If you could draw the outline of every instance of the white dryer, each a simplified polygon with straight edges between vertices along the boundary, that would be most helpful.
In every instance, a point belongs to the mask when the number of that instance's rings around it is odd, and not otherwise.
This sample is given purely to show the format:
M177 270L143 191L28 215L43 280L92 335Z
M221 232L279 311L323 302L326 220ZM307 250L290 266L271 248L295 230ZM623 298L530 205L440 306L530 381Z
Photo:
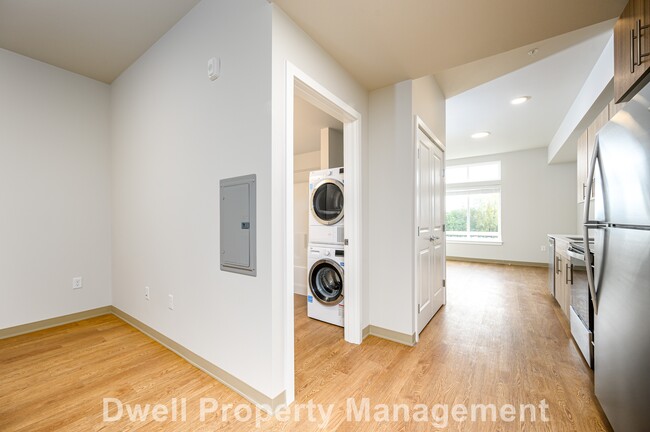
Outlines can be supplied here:
M309 245L308 252L309 284L309 290L307 298L307 309L309 317L343 327L344 323L344 270L345 264L343 247L334 245Z
M309 178L309 191L310 195L309 210L309 243L320 244L335 244L342 245L344 241L344 168L340 167L311 172Z

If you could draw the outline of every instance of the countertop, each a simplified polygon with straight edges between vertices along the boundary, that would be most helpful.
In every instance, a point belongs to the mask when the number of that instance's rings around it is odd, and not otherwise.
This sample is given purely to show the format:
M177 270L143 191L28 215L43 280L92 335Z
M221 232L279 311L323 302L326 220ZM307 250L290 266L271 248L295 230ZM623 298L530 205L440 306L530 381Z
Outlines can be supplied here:
M549 234L546 236L559 240L567 242L567 243L575 241L582 241L583 239L583 235L579 234Z

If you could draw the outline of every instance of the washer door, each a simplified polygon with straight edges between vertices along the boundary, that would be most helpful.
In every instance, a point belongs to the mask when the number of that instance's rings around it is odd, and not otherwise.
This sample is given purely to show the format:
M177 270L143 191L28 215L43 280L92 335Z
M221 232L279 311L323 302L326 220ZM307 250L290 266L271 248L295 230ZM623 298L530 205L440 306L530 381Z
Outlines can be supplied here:
M311 195L310 205L311 211L315 219L320 223L326 225L331 225L336 223L343 218L344 202L344 191L343 184L339 181L335 179L325 179L316 184Z
M321 259L313 264L310 270L309 277L309 281L310 289L314 297L320 302L324 304L331 305L337 304L343 300L343 286L344 276L342 268L335 262L329 259Z

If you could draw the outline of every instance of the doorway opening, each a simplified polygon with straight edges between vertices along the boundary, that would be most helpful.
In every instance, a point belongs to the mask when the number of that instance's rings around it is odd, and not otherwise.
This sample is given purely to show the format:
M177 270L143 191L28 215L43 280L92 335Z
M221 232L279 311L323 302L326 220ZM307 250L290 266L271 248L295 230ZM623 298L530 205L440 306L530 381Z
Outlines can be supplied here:
M330 116L342 125L343 137L343 161L345 181L345 199L343 205L345 224L344 237L341 245L345 258L345 270L343 274L343 284L345 292L345 306L343 310L344 329L343 335L346 342L360 344L362 340L361 315L361 256L362 252L361 235L361 142L360 129L361 115L346 103L310 77L290 63L287 63L285 98L286 103L285 120L285 191L284 195L285 221L283 229L284 234L283 279L285 290L284 310L285 346L284 356L286 400L287 405L295 400L295 362L294 357L295 345L294 298L296 289L303 289L300 285L296 286L295 271L300 275L301 270L296 268L296 255L295 250L305 244L305 235L296 235L297 226L294 220L295 205L294 200L294 172L296 168L294 157L294 115L296 107L300 108L304 102ZM305 197L297 194L296 199L302 199Z
M344 283L345 265L344 242L344 201L345 181L343 123L309 103L299 95L294 95L294 171L293 188L294 265L295 318L299 327L304 328L303 322L313 331L329 327L343 338L345 296ZM318 322L309 322L306 317Z

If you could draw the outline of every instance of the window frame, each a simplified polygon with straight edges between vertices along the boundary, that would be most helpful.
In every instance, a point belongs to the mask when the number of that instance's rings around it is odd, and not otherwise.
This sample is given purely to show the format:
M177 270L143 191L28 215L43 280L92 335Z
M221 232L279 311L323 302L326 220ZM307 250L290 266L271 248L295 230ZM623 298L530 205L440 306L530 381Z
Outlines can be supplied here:
M471 231L451 231L447 230L446 235L447 243L458 244L503 245L502 214L502 198L501 175L501 161L493 161L471 164L463 164L448 166L448 168L455 167L465 167L469 171L470 166L487 165L498 165L499 179L495 180L458 182L446 184L446 193L445 200L451 194L467 196L467 228L470 228L470 210L469 199L472 194L486 193L491 192L498 192L497 218L498 228L497 235L493 238L481 238L473 237ZM449 234L464 234L466 237L453 237Z
M465 181L453 182L446 182L447 187L454 187L458 185L477 184L482 184L490 182L500 184L502 171L501 170L501 160L496 161L482 162L466 164L448 165L446 168L447 171L446 175L447 181L449 177L448 172L451 169L465 168L467 171L467 176ZM498 171L498 177L484 180L473 180L469 179L469 169L472 167L490 166L491 165L496 166Z

